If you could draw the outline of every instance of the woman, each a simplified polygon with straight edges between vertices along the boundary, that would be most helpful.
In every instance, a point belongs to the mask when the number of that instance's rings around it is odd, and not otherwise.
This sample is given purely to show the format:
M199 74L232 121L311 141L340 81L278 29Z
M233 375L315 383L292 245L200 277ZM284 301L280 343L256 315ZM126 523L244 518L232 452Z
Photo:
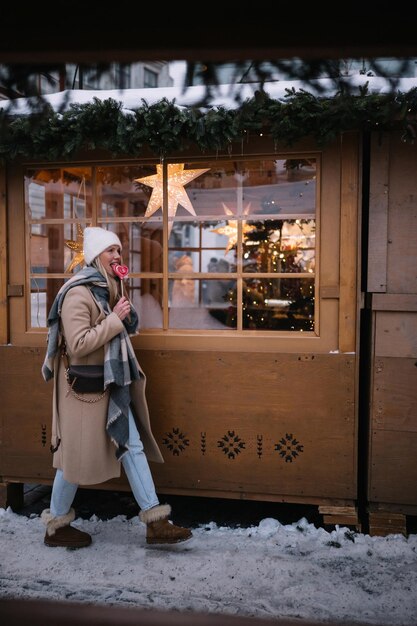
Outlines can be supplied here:
M171 506L159 504L148 461L164 462L151 430L145 394L146 378L136 359L129 335L137 333L138 317L129 300L121 294L121 282L114 273L112 263L121 264L121 242L116 234L99 227L87 227L84 231L84 258L86 266L64 284L57 295L48 316L48 345L42 373L45 380L54 379L52 440L53 462L56 472L52 490L50 508L42 512L42 519L46 525L45 544L49 546L84 547L91 543L91 536L70 525L76 516L71 506L79 485L94 485L119 476L122 463L134 496L140 508L139 518L147 525L146 543L175 543L189 539L192 535L191 531L168 522ZM78 394L69 386L66 376L67 358L71 365L93 365L104 364L104 394Z

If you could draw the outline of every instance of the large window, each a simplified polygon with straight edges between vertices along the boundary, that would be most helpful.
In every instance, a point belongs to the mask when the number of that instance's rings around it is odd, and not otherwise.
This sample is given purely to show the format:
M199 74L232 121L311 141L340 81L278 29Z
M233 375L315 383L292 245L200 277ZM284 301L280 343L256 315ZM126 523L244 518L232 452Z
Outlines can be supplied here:
M150 69L145 67L144 70L144 82L143 84L144 88L154 88L158 87L158 74Z
M318 204L318 162L316 157L302 158L253 157L246 159L134 164L90 167L32 168L25 172L25 200L28 238L31 328L45 328L48 310L59 288L68 276L82 267L82 234L86 225L98 225L116 232L122 241L124 261L131 271L126 286L133 302L139 312L142 331L167 334L182 332L211 333L317 333L316 281Z
M116 63L115 66L115 84L118 89L131 89L131 65L123 63Z

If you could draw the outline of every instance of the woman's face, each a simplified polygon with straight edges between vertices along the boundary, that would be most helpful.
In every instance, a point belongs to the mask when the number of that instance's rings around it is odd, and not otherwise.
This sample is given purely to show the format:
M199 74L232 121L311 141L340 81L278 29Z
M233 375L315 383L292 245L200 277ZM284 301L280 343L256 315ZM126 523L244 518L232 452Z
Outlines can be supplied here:
M120 247L116 245L112 245L107 248L99 255L99 259L107 273L111 275L111 276L115 276L113 269L111 264L115 262L120 264L121 258L121 251Z

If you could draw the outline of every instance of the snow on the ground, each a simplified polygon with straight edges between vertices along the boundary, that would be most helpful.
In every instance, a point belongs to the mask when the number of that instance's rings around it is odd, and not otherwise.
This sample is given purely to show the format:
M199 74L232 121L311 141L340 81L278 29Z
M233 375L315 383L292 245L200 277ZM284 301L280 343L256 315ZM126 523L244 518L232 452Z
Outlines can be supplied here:
M25 516L0 508L0 598L31 598L138 607L145 608L230 614L267 618L293 618L326 622L334 620L350 626L356 623L396 626L415 626L417 622L417 535L377 537L356 533L346 527L337 527L331 532L316 527L304 518L290 525L282 525L277 519L265 518L256 526L245 528L220 527L214 522L195 527L191 541L173 546L146 546L145 527L136 517L117 516L104 522L93 516L88 520L77 518L73 524L93 535L93 545L77 550L47 547L43 544L44 527L38 515Z

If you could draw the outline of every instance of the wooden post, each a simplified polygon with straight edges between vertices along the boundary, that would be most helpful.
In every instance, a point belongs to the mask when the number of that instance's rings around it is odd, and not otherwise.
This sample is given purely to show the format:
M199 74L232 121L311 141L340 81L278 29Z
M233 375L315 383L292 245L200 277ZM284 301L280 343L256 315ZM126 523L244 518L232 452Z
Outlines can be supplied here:
M4 508L11 507L12 511L16 511L22 508L24 504L24 487L23 483L0 483L0 508Z
M356 322L357 300L357 266L359 241L358 240L358 204L360 191L359 186L359 156L357 135L353 133L346 133L342 136L341 153L341 211L340 234L340 298L339 321L339 348L341 352L356 352Z

